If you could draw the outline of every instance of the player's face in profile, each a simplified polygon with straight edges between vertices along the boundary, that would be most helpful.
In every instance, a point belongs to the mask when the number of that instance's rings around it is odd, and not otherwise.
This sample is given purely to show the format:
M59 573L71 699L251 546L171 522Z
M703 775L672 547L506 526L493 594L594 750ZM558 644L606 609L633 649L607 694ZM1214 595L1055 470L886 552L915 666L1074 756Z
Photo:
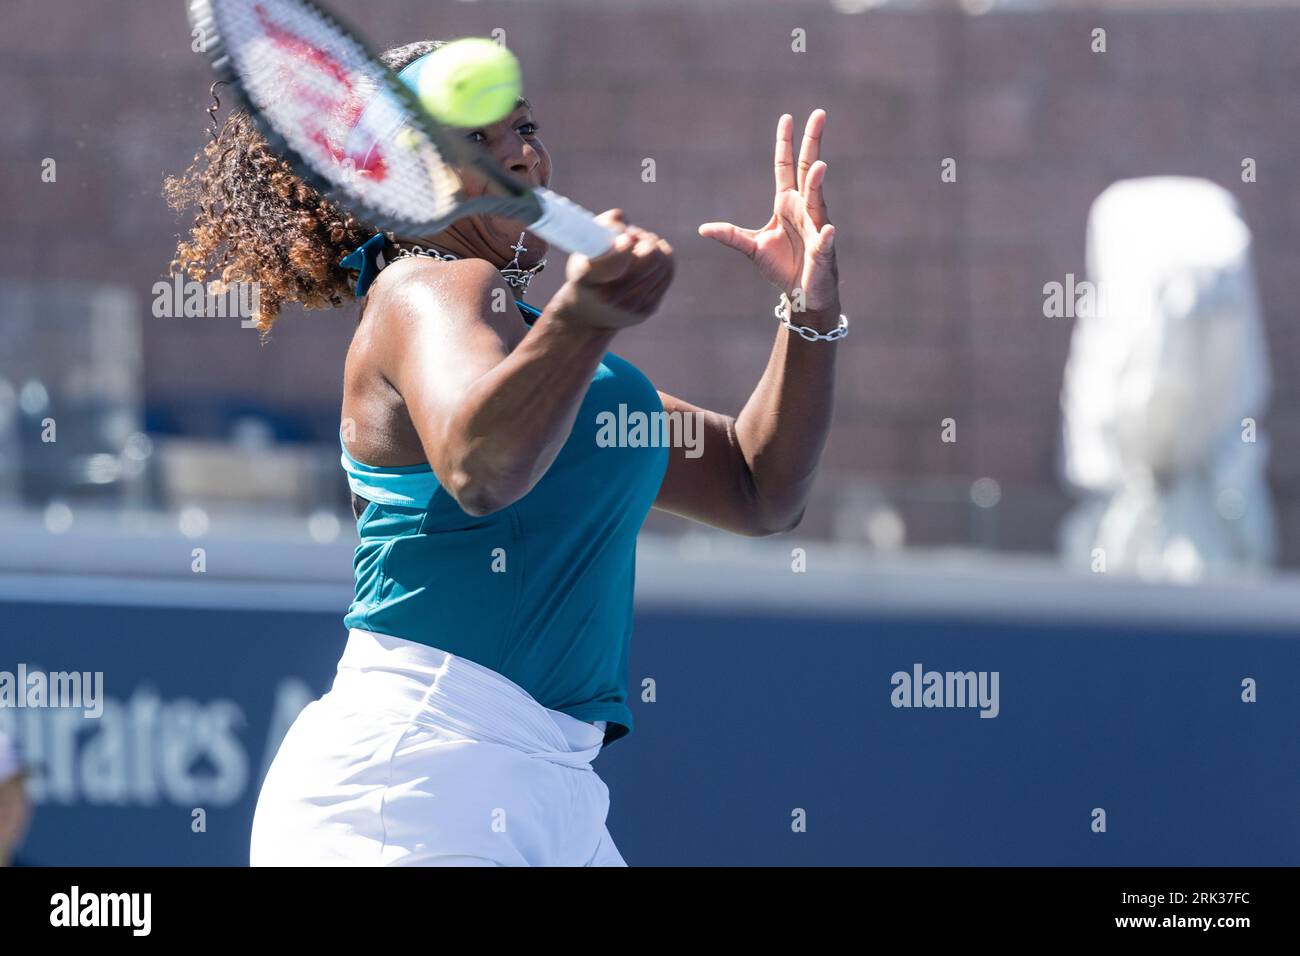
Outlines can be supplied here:
M464 131L465 137L485 151L508 171L533 187L547 186L550 182L551 168L550 156L539 135L540 128L528 101L522 101L506 117L494 124Z
M530 103L523 101L499 122L485 126L457 131L490 155L505 170L534 188L548 186L551 180L552 166L551 157L538 133L539 128ZM505 249L514 245L528 223L503 217L473 215L462 220L462 225L485 237L493 248ZM527 250L519 261L526 269L541 260L547 252L547 242L529 232L523 240ZM486 181L472 170L460 170L465 183L465 195L470 198L483 195L487 189Z

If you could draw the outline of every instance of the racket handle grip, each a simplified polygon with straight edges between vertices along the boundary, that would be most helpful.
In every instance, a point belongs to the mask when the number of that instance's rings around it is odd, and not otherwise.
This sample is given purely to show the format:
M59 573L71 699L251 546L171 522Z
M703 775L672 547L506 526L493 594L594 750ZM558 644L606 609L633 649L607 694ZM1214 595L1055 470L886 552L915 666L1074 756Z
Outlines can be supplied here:
M612 245L616 233L594 220L592 213L568 199L545 188L537 188L533 193L542 206L542 215L528 226L529 230L559 248L594 258L606 252Z

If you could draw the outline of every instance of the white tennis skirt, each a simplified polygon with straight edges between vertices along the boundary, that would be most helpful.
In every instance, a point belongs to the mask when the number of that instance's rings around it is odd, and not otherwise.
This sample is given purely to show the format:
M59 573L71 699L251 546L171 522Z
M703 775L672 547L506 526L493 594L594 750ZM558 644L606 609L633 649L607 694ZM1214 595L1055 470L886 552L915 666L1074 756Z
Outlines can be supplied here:
M382 865L626 866L606 827L610 791L590 765L602 746L604 728L547 708L507 678L483 666L425 645L353 628L330 691L304 708L286 735L264 781L255 812L250 855L253 866Z

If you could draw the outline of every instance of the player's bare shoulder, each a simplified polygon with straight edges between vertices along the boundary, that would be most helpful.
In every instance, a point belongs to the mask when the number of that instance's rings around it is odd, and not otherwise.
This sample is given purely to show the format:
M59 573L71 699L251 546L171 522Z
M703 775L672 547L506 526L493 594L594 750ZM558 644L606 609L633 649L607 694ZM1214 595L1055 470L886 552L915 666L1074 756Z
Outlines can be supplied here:
M419 345L442 342L444 348L455 350L457 342L478 339L484 332L507 343L511 349L527 331L509 289L496 268L482 258L447 261L413 256L397 259L381 271L369 291L364 318L354 338L353 348L372 354L382 368L391 367L391 360Z
M483 259L445 260L414 256L397 259L382 270L370 288L365 313L349 352L349 365L376 372L395 387L412 362L426 374L446 362L475 366L483 355L507 355L528 332L509 288L494 265Z
M509 327L521 323L510 289L494 265L482 259L468 259L447 261L418 256L399 258L383 270L370 289L366 318L374 317L387 331L397 331L392 327L439 320L456 325L483 321L495 327L503 319Z

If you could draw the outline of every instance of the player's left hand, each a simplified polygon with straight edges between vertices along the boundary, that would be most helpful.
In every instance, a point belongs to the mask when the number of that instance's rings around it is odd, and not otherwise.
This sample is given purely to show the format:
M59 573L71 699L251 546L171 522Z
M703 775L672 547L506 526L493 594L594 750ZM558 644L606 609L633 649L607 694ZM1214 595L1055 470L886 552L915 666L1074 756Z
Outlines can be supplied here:
M775 154L775 200L771 219L760 229L748 229L724 222L708 222L698 228L700 236L713 238L749 257L767 281L794 299L796 289L802 289L804 310L815 312L839 309L838 276L833 242L834 226L829 222L822 188L828 164L818 158L827 112L818 108L809 115L796 168L793 151L793 116L784 113L778 121Z

